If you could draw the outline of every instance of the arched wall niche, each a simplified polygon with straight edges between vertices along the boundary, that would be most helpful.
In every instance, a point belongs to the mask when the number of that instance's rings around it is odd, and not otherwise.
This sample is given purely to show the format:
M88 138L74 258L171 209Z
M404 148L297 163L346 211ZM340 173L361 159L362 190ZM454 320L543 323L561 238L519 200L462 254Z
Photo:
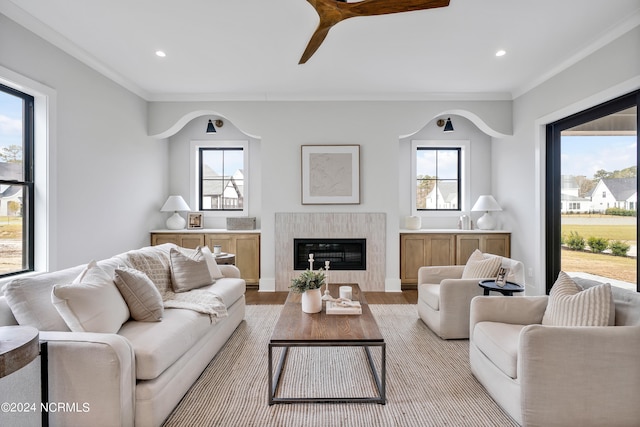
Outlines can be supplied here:
M494 139L504 135L489 126L475 114L465 110L458 110L450 109L431 116L419 130L399 138L399 154L398 177L400 184L399 193L399 211L398 224L400 229L404 228L406 217L415 215L422 216L422 228L431 229L456 229L459 216L464 213L472 217L475 222L478 213L473 213L469 210L480 194L492 194L493 171L492 164L492 143ZM413 206L411 182L414 178L413 173L413 162L413 141L425 141L436 142L444 144L465 145L467 149L463 175L462 211L448 212L417 212ZM437 126L437 120L451 118L454 129L452 133L443 133L443 127Z
M182 130L187 124L196 119L203 116L210 116L213 118L219 118L228 123L233 123L233 121L228 117L215 110L196 110L189 112L178 118L176 122L163 132L150 136L159 139L164 139L172 137ZM260 140L260 136L253 135L243 130L238 128L239 131L251 138Z
M433 115L429 120L427 120L422 128L418 129L411 133L406 135L402 135L398 138L402 140L410 138L419 133L425 128L438 119L453 116L459 116L467 119L477 127L481 131L490 137L501 138L509 137L511 135L503 133L491 127L488 123L475 113L468 110L460 109L446 109L437 114Z

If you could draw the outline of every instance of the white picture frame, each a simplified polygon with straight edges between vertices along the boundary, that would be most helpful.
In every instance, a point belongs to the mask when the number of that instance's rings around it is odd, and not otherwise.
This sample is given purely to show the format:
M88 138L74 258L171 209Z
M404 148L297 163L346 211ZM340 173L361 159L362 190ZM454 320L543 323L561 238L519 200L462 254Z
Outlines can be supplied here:
M301 145L301 168L302 204L360 204L360 145Z

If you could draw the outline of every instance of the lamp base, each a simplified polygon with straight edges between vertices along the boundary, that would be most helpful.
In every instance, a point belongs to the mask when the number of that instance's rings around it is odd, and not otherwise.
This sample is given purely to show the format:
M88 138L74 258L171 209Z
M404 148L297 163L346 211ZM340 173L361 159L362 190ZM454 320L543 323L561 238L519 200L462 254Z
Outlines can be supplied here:
M184 229L186 225L186 221L183 217L182 218L178 212L175 212L172 216L167 219L166 224L167 229L173 230L177 230Z
M496 225L496 222L489 212L485 212L485 214L477 220L476 224L477 224L478 229L485 230L491 230L495 229Z

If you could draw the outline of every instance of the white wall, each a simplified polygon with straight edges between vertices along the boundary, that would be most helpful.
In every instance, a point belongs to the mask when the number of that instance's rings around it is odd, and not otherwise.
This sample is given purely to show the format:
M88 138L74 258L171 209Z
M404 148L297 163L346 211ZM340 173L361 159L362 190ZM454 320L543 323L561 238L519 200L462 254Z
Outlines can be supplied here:
M511 133L511 101L461 102L443 101L421 102L381 102L152 102L149 109L149 133L166 137L175 132L180 132L172 140L172 155L178 155L173 146L196 136L191 130L180 131L185 124L194 123L193 116L207 113L221 115L242 131L260 139L260 194L262 201L260 210L261 236L261 290L275 290L275 247L274 224L276 212L381 212L387 214L386 235L386 290L400 290L399 271L399 217L405 215L400 209L400 138L420 131L435 118L454 109L469 111L483 125L499 133ZM302 144L359 144L361 148L361 205L301 205L300 166ZM488 149L487 137L479 137L480 132L466 120L460 122L460 138L463 132L471 139L483 140ZM490 170L478 169L483 177L483 190L490 186ZM206 118L202 117L194 129L204 137ZM180 177L172 175L172 186L184 186L184 179L181 172ZM481 163L489 163L490 157L484 152ZM405 198L409 193L410 183L406 182ZM170 161L185 162L181 156Z
M54 89L57 101L52 105L56 137L50 142L56 145L50 148L55 154L51 172L52 182L48 182L51 199L49 216L53 221L50 226L49 252L51 256L48 269L56 269L107 257L149 243L149 231L161 218L159 209L167 195L168 179L166 172L168 157L167 142L146 136L147 103L7 18L0 14L0 66Z
M514 100L513 121L514 136L502 139L494 139L492 150L492 164L500 165L493 177L493 189L503 207L513 213L507 220L507 228L511 229L516 238L512 240L512 256L524 262L527 269L533 269L533 277L527 277L527 294L545 294L544 271L544 232L545 228L544 217L545 125L634 90L640 88L640 27L636 28L539 86Z

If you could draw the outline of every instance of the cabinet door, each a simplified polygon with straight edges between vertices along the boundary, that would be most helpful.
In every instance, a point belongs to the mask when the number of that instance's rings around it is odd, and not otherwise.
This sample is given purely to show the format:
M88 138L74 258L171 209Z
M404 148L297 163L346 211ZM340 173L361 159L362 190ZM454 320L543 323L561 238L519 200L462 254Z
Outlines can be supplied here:
M456 263L459 265L465 265L470 255L477 249L484 253L488 253L506 257L510 257L510 234L467 234L463 235L457 235Z
M197 248L199 246L203 246L205 242L204 234L181 234L180 237L180 241L179 246L186 248L193 249Z
M401 263L401 283L417 283L418 273L418 269L426 264L427 256L427 246L425 242L427 236L420 234L402 234L400 239L401 243L400 253Z
M175 244L179 246L180 244L180 235L176 234L171 234L160 233L156 234L151 234L151 245L159 245L167 243L171 243Z
M482 235L475 234L471 234L467 235L456 235L456 265L465 265L468 259L473 252L478 249L483 252Z
M433 234L428 236L426 240L427 246L427 257L425 266L441 266L454 265L455 261L455 236L453 235L442 234L442 235Z
M232 234L205 234L205 243L213 253L214 245L221 245L221 251L227 253L236 253L236 252Z
M253 284L259 282L260 272L260 236L256 234L239 234L235 236L236 266L240 269L242 278L248 283Z
M510 257L510 234L490 234L484 236L483 243L483 252L489 253L506 257Z

